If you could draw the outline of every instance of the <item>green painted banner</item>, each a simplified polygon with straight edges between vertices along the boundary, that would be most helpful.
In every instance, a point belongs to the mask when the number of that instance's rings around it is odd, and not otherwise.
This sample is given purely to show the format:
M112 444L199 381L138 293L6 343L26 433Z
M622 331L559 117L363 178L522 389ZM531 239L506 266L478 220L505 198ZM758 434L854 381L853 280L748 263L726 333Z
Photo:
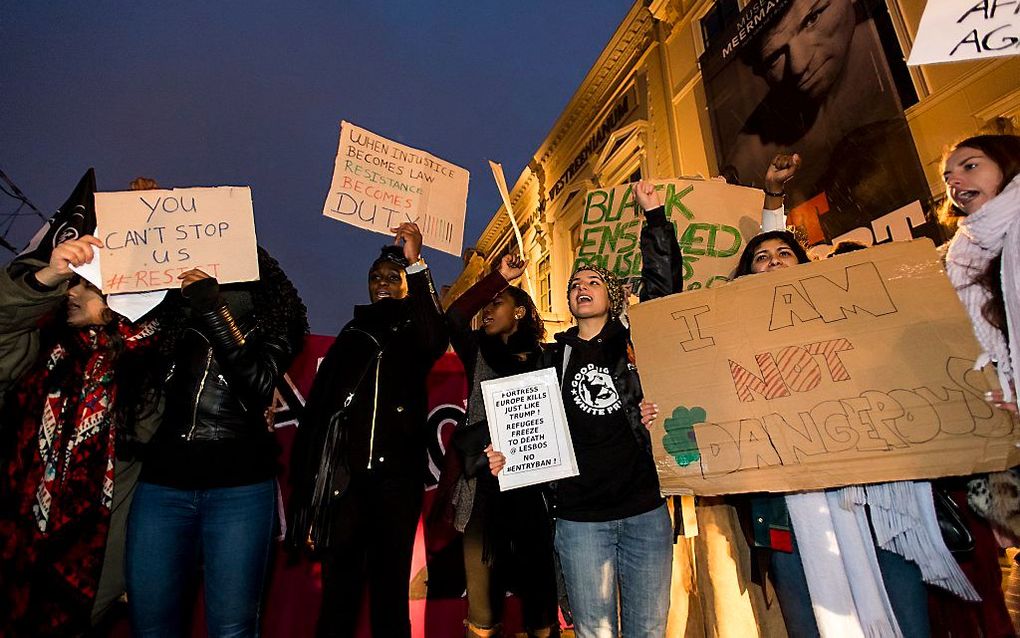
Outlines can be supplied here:
M734 270L746 240L759 232L763 197L761 190L729 185L719 180L680 179L654 182L661 195L667 217L675 228L684 257L684 289L689 290L707 287L728 279ZM641 261L639 239L643 219L633 193L633 183L608 188L588 191L580 231L580 242L573 267L595 263L634 283L641 276Z

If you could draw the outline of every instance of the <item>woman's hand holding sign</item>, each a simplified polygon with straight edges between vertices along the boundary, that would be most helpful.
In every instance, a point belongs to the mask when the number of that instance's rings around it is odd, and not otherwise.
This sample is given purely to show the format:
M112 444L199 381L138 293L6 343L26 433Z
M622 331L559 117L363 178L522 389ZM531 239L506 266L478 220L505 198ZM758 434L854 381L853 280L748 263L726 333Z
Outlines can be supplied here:
M492 445L491 444L486 447L484 451L488 459L490 471L496 477L506 464L506 457L501 452L493 450Z
M410 265L420 261L420 251L423 241L421 232L417 224L405 222L396 227L389 229L395 233L394 245L400 245L403 241L404 256Z
M102 248L103 244L100 240L90 235L85 235L77 239L67 240L54 247L50 255L49 264L35 273L35 278L40 283L52 288L71 278L73 274L71 266L79 267L92 261L95 253L93 247Z

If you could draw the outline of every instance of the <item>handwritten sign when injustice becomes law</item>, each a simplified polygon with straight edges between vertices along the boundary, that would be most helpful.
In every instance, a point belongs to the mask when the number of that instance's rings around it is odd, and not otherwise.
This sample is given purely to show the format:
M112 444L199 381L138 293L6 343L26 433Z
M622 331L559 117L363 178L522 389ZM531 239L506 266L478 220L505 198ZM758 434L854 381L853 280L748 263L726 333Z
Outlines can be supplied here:
M719 180L680 179L654 183L662 197L666 214L673 224L684 256L684 289L689 290L712 286L726 281L733 271L746 240L759 232L763 197L761 190L729 185ZM594 263L607 269L624 279L640 278L641 262L639 241L643 218L633 192L633 183L593 191L587 193L580 230L580 243L573 267Z
M578 475L578 470L555 370L547 368L539 371L482 382L481 386L493 448L506 455L506 465L497 477L502 491Z
M646 398L658 404L662 417L653 428L654 455L664 493L726 494L743 492L812 490L851 484L926 478L1000 470L1015 464L1020 425L1006 412L992 408L982 395L998 384L991 370L972 371L979 349L968 319L928 239L888 244L790 268L743 277L724 286L678 294L631 307L632 334Z
M225 186L159 190L95 193L97 224L104 246L101 250L100 264L104 294L140 292L176 288L180 286L178 275L195 267L225 283L255 280L259 278L255 229L250 188Z
M929 0L924 10L908 61L912 65L980 59L1020 54L1020 4L1014 0Z
M323 215L358 227L392 236L391 229L405 222L417 223L422 232L424 245L461 257L469 177L468 171L425 152L389 140L342 120L339 144L331 186L324 205Z

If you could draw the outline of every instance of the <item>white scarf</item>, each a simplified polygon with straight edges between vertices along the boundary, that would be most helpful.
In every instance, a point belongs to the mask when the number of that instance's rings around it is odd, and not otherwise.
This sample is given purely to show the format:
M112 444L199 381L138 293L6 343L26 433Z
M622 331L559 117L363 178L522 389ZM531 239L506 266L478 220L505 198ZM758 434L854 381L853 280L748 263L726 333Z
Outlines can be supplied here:
M1020 315L1020 216L1020 174L995 197L987 202L976 212L961 221L957 232L949 246L946 259L947 273L971 319L975 334L984 351L974 365L977 370L992 360L996 362L999 379L1005 400L1014 400L1010 383L1015 381L1015 373L1020 367L1020 327L1015 324ZM989 261L1002 254L1002 285L1006 309L1008 343L1002 332L987 322L980 312L991 295L979 285L973 283L974 279L985 271Z
M931 484L926 481L899 481L842 488L840 493L859 502L862 492L869 507L876 545L885 550L896 553L918 565L925 583L945 589L968 601L980 601L980 597L946 546L940 531L934 506Z
M885 589L863 504L843 497L838 491L787 494L786 500L807 583L813 611L820 635L824 638L903 638Z

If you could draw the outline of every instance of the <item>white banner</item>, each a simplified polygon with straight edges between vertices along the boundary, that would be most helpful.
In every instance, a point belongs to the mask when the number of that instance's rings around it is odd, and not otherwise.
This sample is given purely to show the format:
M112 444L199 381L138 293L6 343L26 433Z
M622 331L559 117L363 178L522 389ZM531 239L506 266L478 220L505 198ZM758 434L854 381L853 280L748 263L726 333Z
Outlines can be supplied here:
M555 369L547 368L538 371L482 382L481 386L493 448L506 456L506 465L498 476L501 491L579 475Z
M1020 53L1020 4L1014 0L929 0L925 8L908 61L908 65L914 65L990 58Z

